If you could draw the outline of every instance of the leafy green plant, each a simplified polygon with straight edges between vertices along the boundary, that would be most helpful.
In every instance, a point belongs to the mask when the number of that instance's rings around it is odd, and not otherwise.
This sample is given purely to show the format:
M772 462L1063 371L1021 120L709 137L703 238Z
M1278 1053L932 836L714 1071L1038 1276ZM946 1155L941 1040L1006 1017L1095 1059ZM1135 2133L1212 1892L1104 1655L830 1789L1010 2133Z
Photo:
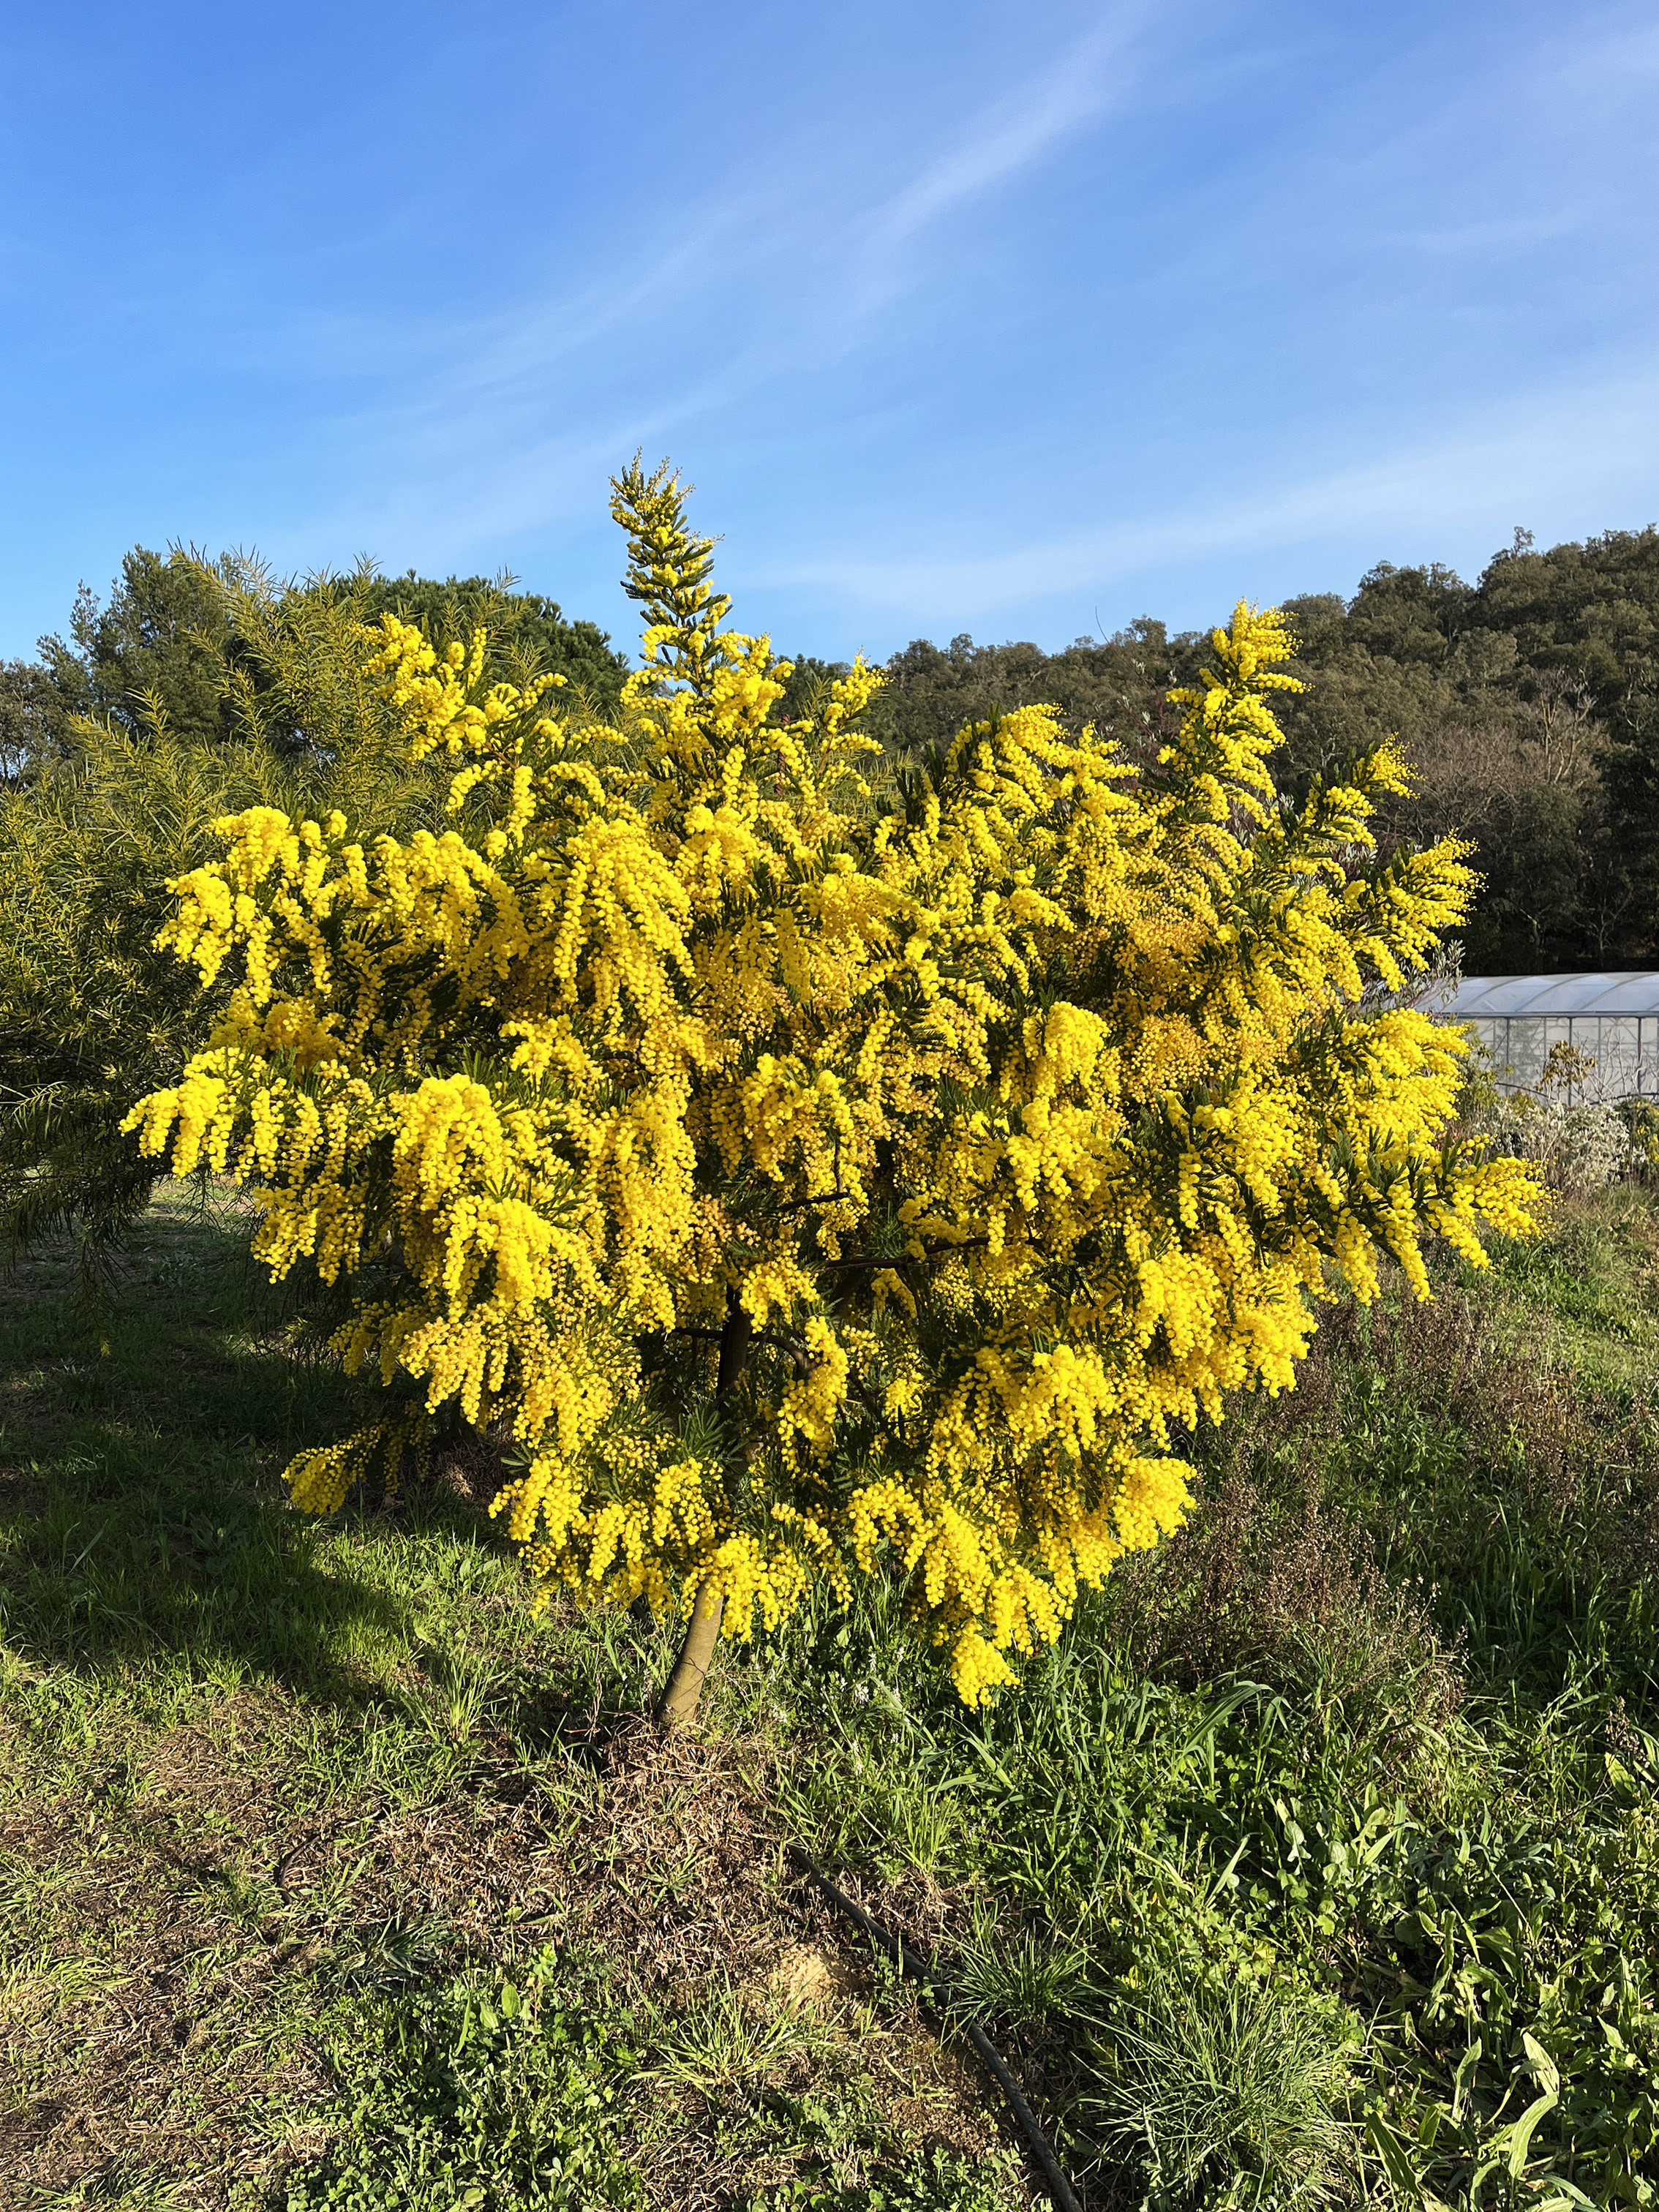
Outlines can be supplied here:
M336 2144L288 2175L287 2212L586 2212L586 2208L637 2204L641 2192L619 2150L618 2100L634 2056L606 2021L559 1999L545 1974L532 1972L522 1988L502 1978L488 1984L460 1978L345 2021L330 2039L340 2082Z
M1012 2200L1010 2162L1000 2158L970 2160L936 2146L896 2165L886 2165L863 2181L849 2184L802 2182L750 2198L744 2212L1006 2212Z

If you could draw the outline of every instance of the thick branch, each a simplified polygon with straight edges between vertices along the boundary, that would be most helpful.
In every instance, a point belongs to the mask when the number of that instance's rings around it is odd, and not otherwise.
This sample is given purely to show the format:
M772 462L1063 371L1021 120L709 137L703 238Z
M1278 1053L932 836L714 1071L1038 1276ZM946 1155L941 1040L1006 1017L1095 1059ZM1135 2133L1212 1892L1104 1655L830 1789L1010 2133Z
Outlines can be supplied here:
M735 1290L728 1286L726 1324L721 1333L715 1389L716 1406L721 1407L740 1381L745 1364L753 1328L750 1313L740 1304Z

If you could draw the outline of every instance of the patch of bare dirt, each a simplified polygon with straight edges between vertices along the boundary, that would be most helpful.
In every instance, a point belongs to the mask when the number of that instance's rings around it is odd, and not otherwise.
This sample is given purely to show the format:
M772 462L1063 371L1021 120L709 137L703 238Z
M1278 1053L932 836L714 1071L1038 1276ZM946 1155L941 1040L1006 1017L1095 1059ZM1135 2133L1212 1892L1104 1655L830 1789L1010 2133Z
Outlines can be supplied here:
M359 1793L345 1802L301 1802L283 1747L315 1722L298 1700L264 1692L230 1698L205 1719L126 1746L107 1771L143 1769L143 1788L114 1785L75 1802L30 1802L22 1742L0 1754L13 1771L13 1802L0 1815L0 1929L12 1978L0 1984L0 2206L5 2212L125 2173L163 2174L185 2212L219 2212L237 2180L270 2172L274 2147L249 2135L248 2118L323 2098L328 2076L307 2024L341 1977L494 1963L510 1971L550 1941L602 1953L617 1997L671 2017L681 1999L725 1977L820 2021L819 2042L766 2085L765 2094L836 2096L855 2072L902 2141L982 2150L998 2140L994 2092L934 2033L909 1991L882 1996L861 1944L788 1867L769 1816L769 1747L757 1741L659 1735L643 1717L608 1729L579 1719L544 1759L526 1759L505 1738L485 1739L470 1771L434 1802L414 1806ZM686 2092L641 2169L652 2204L704 2212L789 2175L789 2160L763 2172L744 2145L744 2103ZM922 1948L943 1909L920 1885L869 1901Z

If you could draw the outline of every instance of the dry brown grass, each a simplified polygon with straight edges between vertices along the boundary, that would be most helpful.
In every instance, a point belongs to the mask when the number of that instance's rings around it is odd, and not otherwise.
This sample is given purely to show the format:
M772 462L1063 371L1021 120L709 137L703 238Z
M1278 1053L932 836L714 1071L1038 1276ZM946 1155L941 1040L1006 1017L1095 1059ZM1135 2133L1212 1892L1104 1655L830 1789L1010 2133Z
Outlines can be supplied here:
M481 1741L441 1797L411 1805L362 1794L302 1802L287 1755L318 1718L280 1695L234 1696L186 1726L99 1747L112 1782L100 1798L29 1802L24 1745L8 1747L13 1797L0 1827L11 1929L0 2033L9 2107L0 2118L0 2205L18 2208L141 2175L165 2175L181 2206L214 2212L241 2183L272 2175L271 2117L317 2103L328 2083L310 2023L345 1984L405 1961L413 1972L458 1962L513 1972L550 1942L604 1960L611 2001L665 2021L726 1982L815 2021L820 2033L769 2076L717 2099L671 2087L640 2148L651 2204L711 2209L795 2170L789 2155L753 2156L738 2122L763 2094L857 2087L893 2140L986 2149L1000 2139L994 2092L930 2030L909 1992L890 1987L787 1864L767 1800L774 1748L756 1737L660 1736L642 1716L617 1724L568 1713L553 1742L532 1756L497 1733ZM321 2140L302 2127L275 2156L316 2151ZM916 1935L928 1918L912 1904L901 1916Z

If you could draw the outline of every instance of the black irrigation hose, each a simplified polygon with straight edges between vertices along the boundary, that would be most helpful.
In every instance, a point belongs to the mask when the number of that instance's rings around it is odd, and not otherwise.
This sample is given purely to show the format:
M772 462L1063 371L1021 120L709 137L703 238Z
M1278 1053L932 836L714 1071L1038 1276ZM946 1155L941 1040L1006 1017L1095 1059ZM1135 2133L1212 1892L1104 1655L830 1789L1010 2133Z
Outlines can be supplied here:
M1057 2212L1083 2212L1080 2203L1057 2159L1042 2124L1012 2075L977 2021L963 2022L973 2050L996 2081L1017 2120L1047 2185ZM899 1966L901 1973L919 1983L955 2021L963 2017L949 1988L900 1938L890 1934L826 1877L805 1852L796 1847L792 1854L832 1905L854 1921L879 1949Z

